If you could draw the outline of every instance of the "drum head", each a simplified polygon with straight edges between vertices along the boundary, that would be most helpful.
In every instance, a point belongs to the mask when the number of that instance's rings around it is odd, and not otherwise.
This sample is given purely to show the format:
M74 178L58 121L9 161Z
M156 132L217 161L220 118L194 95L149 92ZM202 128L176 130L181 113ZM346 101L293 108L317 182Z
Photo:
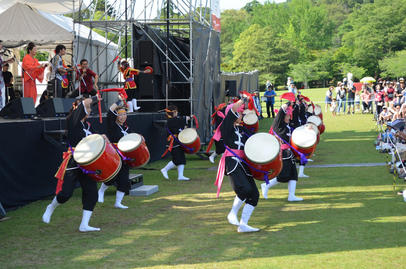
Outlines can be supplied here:
M316 115L320 115L322 113L322 109L321 109L320 105L315 105L314 114Z
M305 126L300 126L293 131L291 139L294 144L302 148L309 148L315 145L317 141L317 137L316 133L312 130Z
M137 149L142 142L142 136L136 133L130 133L130 134L123 136L119 141L117 145L118 149L123 152L129 152L134 150Z
M255 110L245 109L243 112L244 115L250 114L254 113L252 114L256 114Z
M316 126L320 126L322 123L322 119L321 121L320 117L316 116L310 116L307 120L308 123L312 123L316 125Z
M256 133L248 138L245 144L244 148L244 152L247 158L251 161L258 164L263 164L268 163L273 160L279 155L280 149L280 145L278 140L272 135L268 133Z
M79 164L87 164L98 158L97 157L104 151L105 145L105 141L103 137L101 135L97 134L92 134L82 139L75 148L73 156L75 161Z
M309 123L304 125L305 128L313 130L316 134L317 135L319 134L319 130L317 126L315 124Z
M190 144L194 142L198 136L196 129L192 128L186 128L179 133L178 138L181 143L186 144Z
M307 110L307 112L311 113L312 115L313 113L313 106L312 105L308 105Z
M243 122L247 125L253 125L257 123L258 121L258 117L255 113L253 114L254 113L250 113L246 114L243 118Z

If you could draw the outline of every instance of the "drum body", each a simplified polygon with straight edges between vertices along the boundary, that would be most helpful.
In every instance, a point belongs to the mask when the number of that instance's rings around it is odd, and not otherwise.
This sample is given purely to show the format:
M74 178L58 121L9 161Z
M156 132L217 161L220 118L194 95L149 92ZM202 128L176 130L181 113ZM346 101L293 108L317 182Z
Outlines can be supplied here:
M98 182L106 182L110 180L115 177L121 168L122 165L120 156L118 154L115 148L110 142L107 137L97 134L93 134L84 138L79 142L74 151L73 157L76 162L83 168L89 171L95 171L97 174L90 173L89 176L93 179Z
M131 133L122 137L118 142L117 146L121 153L126 157L132 159L124 161L131 167L137 168L145 165L149 162L150 158L150 154L145 142L145 139L139 134L135 133Z
M310 125L311 124L306 124L295 129L292 133L291 140L291 144L293 148L302 153L306 155L306 157L311 157L314 152L316 148L317 142L317 136L316 134ZM295 151L293 151L296 157L299 158L299 154Z
M322 133L321 131L322 127L321 127L323 123L322 122L321 118L317 116L311 116L307 119L307 123L311 123L315 125L316 125L319 130L320 134Z
M250 130L254 133L255 133L258 131L259 125L258 117L255 112L253 113L249 113L244 115L243 120L243 124L246 128Z
M178 136L179 141L182 143L182 149L186 152L184 153L193 154L199 151L201 146L199 134L198 136L196 129L192 128L186 128L180 132Z
M244 148L245 158L248 163L256 169L269 172L268 179L271 179L275 177L281 172L282 168L282 153L279 142L276 137L268 133L258 133L249 137L245 144ZM255 179L264 180L264 173L256 171L253 169L251 169L251 173Z

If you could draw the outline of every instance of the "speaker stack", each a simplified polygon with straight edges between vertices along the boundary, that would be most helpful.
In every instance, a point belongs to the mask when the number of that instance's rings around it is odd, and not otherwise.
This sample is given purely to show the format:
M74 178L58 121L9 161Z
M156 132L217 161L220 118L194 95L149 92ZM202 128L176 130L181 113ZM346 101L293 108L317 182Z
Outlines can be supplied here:
M0 112L0 117L9 118L31 118L36 115L36 111L34 107L34 103L32 98L27 98L21 97L23 98L19 98L11 100Z

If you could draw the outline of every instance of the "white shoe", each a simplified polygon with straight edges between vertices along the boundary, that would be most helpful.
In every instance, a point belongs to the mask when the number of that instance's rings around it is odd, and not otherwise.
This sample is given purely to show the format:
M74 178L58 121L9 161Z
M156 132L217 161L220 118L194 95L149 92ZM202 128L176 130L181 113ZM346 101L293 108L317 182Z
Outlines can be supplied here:
M191 179L186 177L182 176L184 177L179 177L178 180L181 181L188 181Z
M254 228L246 224L240 224L238 227L237 231L240 233L251 232L257 232L261 229L255 228Z
M168 172L164 169L162 169L160 170L162 174L165 179L169 179L168 174Z
M141 107L138 106L136 107L133 108L134 111L138 111Z
M289 202L296 202L303 201L303 198L298 197L294 196L289 196L288 199Z
M100 228L98 228L92 227L88 225L90 219L92 215L92 211L87 210L83 210L83 214L81 223L79 229L80 232L85 232L100 231Z
M128 206L125 206L120 203L119 204L115 203L114 207L116 208L123 209L128 209Z
M309 178L309 176L304 174L299 174L298 177L301 178Z
M88 232L99 231L102 229L93 227L86 225L88 226L83 225L82 227L82 224L79 228L79 231L82 232Z
M231 212L230 212L227 217L228 222L233 225L239 226L240 224L237 216Z
M50 222L51 217L54 210L53 211L52 206L51 204L47 206L47 208L42 217L43 222L49 224Z
M212 153L209 157L209 161L214 164L215 162L214 157L215 159L215 155L213 154Z
M307 158L308 162L313 162L313 160L312 159L308 159Z
M262 193L264 198L267 199L268 199L268 192L269 188L268 190L267 185L266 183L262 183L261 186Z

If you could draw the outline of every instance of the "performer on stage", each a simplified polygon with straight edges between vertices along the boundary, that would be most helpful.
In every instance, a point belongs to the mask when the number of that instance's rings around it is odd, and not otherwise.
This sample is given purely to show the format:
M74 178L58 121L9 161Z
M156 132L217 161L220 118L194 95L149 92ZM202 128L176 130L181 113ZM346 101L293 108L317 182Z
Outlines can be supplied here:
M55 56L51 60L52 68L51 73L50 80L48 84L52 88L47 89L49 95L56 97L60 97L60 98L64 97L64 91L68 86L69 83L67 79L67 72L71 70L67 68L62 57L66 54L66 47L60 44L55 47Z
M242 158L244 154L244 147L245 143L248 138L244 133L248 132L248 130L240 125L242 120L243 103L247 101L247 97L244 96L242 100L228 106L226 110L226 116L220 128L226 149L220 161L219 166L216 183L217 186L221 185L224 173L230 177L231 184L236 196L234 200L232 208L227 217L229 223L238 226L237 232L255 232L260 230L248 225L248 222L259 200L259 193L256 185L248 167L238 158L234 154ZM238 212L244 202L245 202L240 221L238 221Z
M80 82L80 87L71 93L70 96L72 98L79 96L79 89L81 94L85 97L93 96L97 94L98 86L98 82L99 76L93 71L89 68L88 62L85 58L80 61L80 66L76 69L77 78Z
M3 49L2 40L0 40L0 68L1 68L0 73L0 110L5 106L6 102L6 88L3 76L2 68L4 64L10 63L14 62L14 59L10 59L6 61L3 61L1 55L4 54L4 51L1 51Z
M215 111L212 116L215 130L219 127L223 120L225 116L226 103L223 103L216 107ZM213 138L215 145L216 149L209 157L209 162L214 163L216 156L223 154L225 150L223 138L216 138L213 136L212 140Z
M71 149L67 153L67 158L64 158L64 162L69 160L66 170L65 175L59 178L56 194L50 205L49 203L46 210L42 217L43 222L49 223L52 215L56 207L68 201L72 195L76 185L79 181L82 189L82 194L83 214L81 223L78 230L82 232L99 231L101 229L89 226L89 221L92 215L93 210L97 202L98 198L97 182L93 180L79 168L73 158L70 158L72 154ZM75 102L74 107L67 118L67 134L69 145L74 148L84 137L92 134L93 130L87 118L91 111L91 107L92 99L88 98L83 100L84 101L79 100ZM95 102L98 97L93 97Z
M125 80L125 84L124 87L126 91L128 104L129 112L133 112L139 110L140 108L137 104L137 100L136 98L137 94L136 90L137 86L134 80L134 76L139 74L140 73L151 73L148 71L143 71L136 69L132 68L131 69L129 64L126 60L122 60L124 61L118 62L118 67L121 73L122 73Z
M117 102L111 105L107 115L107 135L111 143L117 143L124 136L130 133L130 129L127 124L127 117L126 108L123 104L123 101L119 99ZM122 204L123 197L129 192L131 186L129 179L129 172L130 168L123 160L122 166L117 176L112 180L106 183L102 183L100 188L98 192L98 202L103 203L104 201L104 193L115 181L117 184L116 199L114 207L122 209L127 209L128 207Z
M22 63L22 67L24 70L24 97L29 97L33 98L34 104L36 103L37 95L37 91L36 84L35 80L37 79L42 82L44 75L44 71L47 64L39 64L38 60L34 58L37 52L37 48L33 42L30 42L27 47L27 53L24 57Z
M186 162L185 153L181 147L177 139L178 134L184 129L188 121L190 121L190 116L178 116L178 109L175 105L170 105L166 110L167 122L167 126L169 133L168 139L172 140L168 146L171 153L172 159L161 171L164 178L169 179L168 175L168 171L173 168L177 167L178 173L178 180L184 180L186 181L190 179L183 175Z
M268 190L272 187L281 182L285 183L286 181L288 184L288 188L289 192L288 201L292 202L301 201L304 199L295 196L296 184L297 184L298 176L295 164L295 158L288 144L285 144L285 142L289 143L291 135L291 130L289 126L290 119L292 115L292 108L289 104L284 104L279 111L272 125L270 132L275 134L285 141L280 148L282 149L283 167L281 173L275 178L269 181L269 185L265 183L261 184L261 188L263 196L266 200L268 197Z

